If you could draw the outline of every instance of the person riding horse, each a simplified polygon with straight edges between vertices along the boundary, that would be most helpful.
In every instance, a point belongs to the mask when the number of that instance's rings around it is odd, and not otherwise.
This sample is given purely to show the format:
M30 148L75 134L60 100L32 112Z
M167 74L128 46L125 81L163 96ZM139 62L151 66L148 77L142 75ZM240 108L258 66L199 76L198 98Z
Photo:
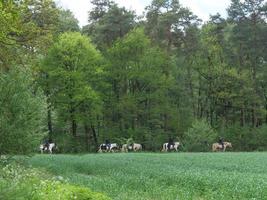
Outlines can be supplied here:
M107 150L109 151L111 146L111 144L109 140L107 139L105 142Z
M224 150L224 139L221 137L220 136L218 143L222 146L222 150Z
M47 139L44 140L43 151L46 149L48 150L49 148L49 140Z
M174 146L175 145L174 142L173 138L169 138L168 145L167 144L167 149L168 151L171 150L171 146Z
M47 151L49 148L50 143L52 143L52 139L51 138L47 139L47 138L44 140L43 151L46 149Z

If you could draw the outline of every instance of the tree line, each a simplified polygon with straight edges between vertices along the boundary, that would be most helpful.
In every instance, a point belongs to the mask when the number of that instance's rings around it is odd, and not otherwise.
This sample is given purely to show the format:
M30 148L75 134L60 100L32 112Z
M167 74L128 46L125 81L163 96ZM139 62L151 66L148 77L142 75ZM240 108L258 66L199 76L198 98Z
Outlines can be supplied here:
M170 138L174 138L182 143L182 149L186 151L209 151L211 145L220 136L232 142L235 150L266 150L267 144L267 15L267 3L263 0L232 0L227 9L228 16L224 18L220 14L212 15L208 21L204 22L187 8L180 4L178 0L154 0L146 7L144 16L137 16L135 12L122 7L110 0L91 0L93 7L88 14L88 24L81 28L71 11L62 9L53 0L21 0L0 2L0 92L0 153L25 153L34 151L43 138L47 137L57 142L62 152L82 152L95 151L98 145L107 139L121 144L131 138L135 141L144 145L146 150L158 150L162 144Z

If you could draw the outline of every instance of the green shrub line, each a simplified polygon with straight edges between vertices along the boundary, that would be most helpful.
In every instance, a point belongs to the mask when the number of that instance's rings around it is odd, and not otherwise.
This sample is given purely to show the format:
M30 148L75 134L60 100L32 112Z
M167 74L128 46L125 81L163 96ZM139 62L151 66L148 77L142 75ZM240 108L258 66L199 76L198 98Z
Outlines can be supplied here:
M0 172L0 199L7 200L12 200L16 199L23 200L75 200L73 199L82 200L112 200L103 194L91 191L89 188L70 184L68 181L61 176L54 176L50 174L46 171L42 169L37 169L30 166L26 167L22 165L17 162L10 162L5 159L1 159Z

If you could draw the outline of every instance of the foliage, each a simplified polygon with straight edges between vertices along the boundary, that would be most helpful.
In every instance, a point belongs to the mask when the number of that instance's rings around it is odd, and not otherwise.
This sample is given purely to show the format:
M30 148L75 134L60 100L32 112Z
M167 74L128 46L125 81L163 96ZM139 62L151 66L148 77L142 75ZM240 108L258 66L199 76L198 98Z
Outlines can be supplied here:
M258 128L246 127L240 127L239 124L235 124L235 125L227 127L226 129L220 131L220 135L221 135L232 143L234 151L266 151L266 125L264 125Z
M104 0L100 1L91 1L94 6L93 10L89 12L89 24L83 28L83 33L91 36L94 42L98 47L104 51L114 43L116 39L121 38L126 34L134 27L135 21L135 15L133 11L130 11L123 7L122 8L112 1L108 0Z
M0 121L0 150L1 154L8 154L12 153L21 154L32 152L37 147L44 132L45 109L46 105L44 96L40 90L34 86L33 78L30 70L14 68L8 72L2 72L0 75L0 114L1 112Z
M71 185L62 177L54 177L46 172L35 169L26 168L20 165L14 164L9 164L0 169L0 186L1 190L0 194L0 198L8 200L15 199L21 199L44 200L46 199L51 200L71 199L90 200L88 199L97 200L107 200L111 199L100 193L92 192L89 188Z
M218 138L216 131L204 120L196 120L192 125L192 127L188 129L184 136L185 136L184 140L185 144L185 147L187 151L210 151L212 143Z
M59 21L58 28L60 33L69 32L78 32L80 29L78 24L78 20L74 17L73 13L69 10L60 10L59 13Z
M71 128L70 132L75 136L76 136L78 121L82 121L84 124L89 123L93 123L89 117L90 114L98 112L101 105L100 97L97 92L93 88L97 77L101 72L101 67L99 67L101 57L100 54L91 43L89 38L82 36L79 32L73 33L65 33L60 36L58 42L53 45L44 61L42 72L44 72L44 86L49 91L52 105L58 110L58 118L71 124Z
M233 150L265 150L266 146L264 130L267 122L267 39L266 35L267 29L267 5L265 0L232 0L227 10L228 16L223 18L219 13L210 16L209 21L202 23L196 15L177 0L153 0L147 7L144 16L137 16L135 12L122 7L110 0L91 0L93 8L88 14L88 24L80 30L77 20L71 12L58 7L54 0L18 0L18 1L0 1L0 68L5 75L16 66L31 69L34 87L41 87L45 96L47 123L48 137L59 142L62 152L76 152L95 151L99 144L108 139L112 142L119 142L118 138L132 138L135 142L140 143L148 150L156 151L165 142L172 138L182 139L188 149L206 151L205 145L199 145L204 142L210 144L217 141L215 137L206 141L204 131L210 127L235 145ZM15 123L12 130L22 130L19 123ZM193 129L204 128L199 135ZM19 135L14 131L14 137L19 139ZM1 124L1 130L5 127ZM200 123L205 120L205 124Z

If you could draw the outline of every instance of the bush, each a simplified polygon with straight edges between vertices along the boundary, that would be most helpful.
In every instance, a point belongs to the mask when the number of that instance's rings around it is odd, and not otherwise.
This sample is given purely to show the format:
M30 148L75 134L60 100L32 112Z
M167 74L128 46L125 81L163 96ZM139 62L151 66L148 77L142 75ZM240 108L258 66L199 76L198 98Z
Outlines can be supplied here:
M33 152L38 145L42 136L42 130L46 114L45 113L45 105L46 107L45 98L41 92L34 87L32 76L30 70L25 70L14 69L0 74L0 146L0 154L10 154L14 153L19 154L23 154Z
M262 151L267 150L267 139L266 134L267 130L267 126L265 125L255 128L249 127L247 126L241 127L237 124L229 127L225 129L226 130L220 134L227 140L232 143L233 147L233 150L238 151Z
M35 169L24 168L23 166L15 164L9 164L4 167L0 169L0 199L10 200L17 199L22 199L29 200L27 199L36 200L72 200L76 199L81 200L111 200L108 197L100 193L96 193L85 187L76 186L68 184L66 180L61 177L53 177L44 172L40 172Z
M198 120L193 123L191 128L185 133L185 144L184 146L186 151L200 151L204 152L209 151L211 150L211 146L214 141L216 141L217 135L216 131L205 121L203 120Z

